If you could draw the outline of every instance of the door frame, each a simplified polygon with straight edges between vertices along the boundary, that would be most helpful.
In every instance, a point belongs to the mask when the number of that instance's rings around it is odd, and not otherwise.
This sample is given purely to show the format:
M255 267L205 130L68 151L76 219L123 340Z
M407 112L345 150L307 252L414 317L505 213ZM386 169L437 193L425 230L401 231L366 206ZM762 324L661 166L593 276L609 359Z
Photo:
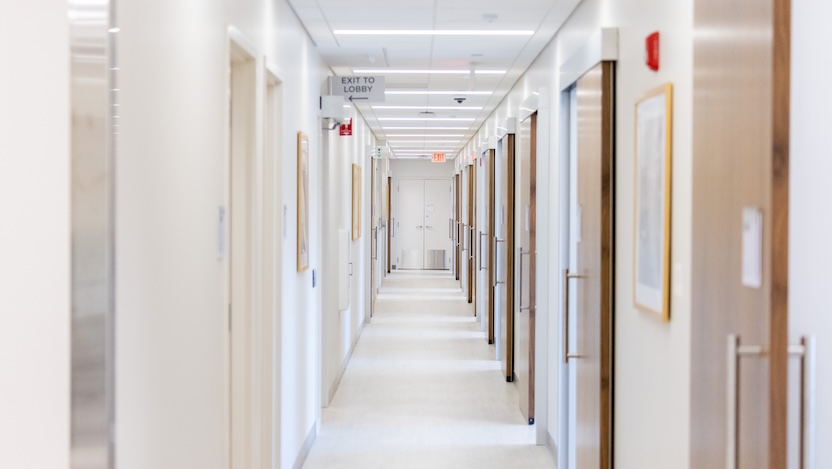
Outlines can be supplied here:
M397 205L396 210L399 220L396 221L400 224L401 218L401 201L402 199L399 184L401 180L420 181L426 182L429 181L438 181L449 182L451 187L451 207L449 207L449 212L452 217L454 214L454 194L453 179L449 180L441 177L398 177L396 186L398 194L396 202ZM392 243L388 243L388 269L390 269L392 254ZM424 229L423 231L422 252L423 266L424 271L425 246L424 239ZM420 270L418 269L401 269L401 258L397 265L397 270ZM388 187L388 198L390 194L392 192L392 178L389 178L391 181ZM396 248L401 254L401 242L397 241ZM388 202L388 217L392 209L392 204ZM388 239L393 237L392 229L387 232ZM447 270L451 271L454 268L452 259L452 265L448 265ZM452 237L448 241L453 242ZM391 221L390 226L394 224ZM450 253L454 256L454 252ZM457 248L453 247L454 250Z
M570 207L571 201L570 163L572 142L571 135L572 106L570 92L580 78L601 63L611 62L613 70L618 59L618 28L601 28L560 67L560 123L559 130L560 140L558 161L559 169L559 215L557 233L557 248L559 253L558 272L566 272L570 266ZM558 352L557 414L557 466L569 469L571 436L569 432L570 368L567 358L568 306L565 301L567 285L563 278L559 281L558 304L551 309L557 311L556 341L552 338ZM608 450L609 462L611 468L614 443L614 437L612 421L614 410L614 337L612 319L614 315L614 298L611 299L609 348L610 352L609 420ZM614 286L615 239L613 235L609 257L611 282ZM610 151L615 152L615 126L611 130ZM614 228L614 194L610 192L610 205ZM614 166L611 173L611 189L615 184ZM539 292L547 291L544 286ZM616 103L613 95L613 109Z

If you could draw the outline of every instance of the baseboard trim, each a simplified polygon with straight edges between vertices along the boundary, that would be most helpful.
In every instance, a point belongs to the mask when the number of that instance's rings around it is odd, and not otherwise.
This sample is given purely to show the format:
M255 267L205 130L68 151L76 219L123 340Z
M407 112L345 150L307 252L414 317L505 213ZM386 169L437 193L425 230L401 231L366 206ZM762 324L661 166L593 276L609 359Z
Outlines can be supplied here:
M315 440L317 436L317 424L312 426L312 427L309 433L306 438L302 447L293 466L292 465L293 469L301 469L307 458L310 452Z
M555 462L556 465L558 461L558 449L550 433L547 430L547 438L548 442L547 447Z
M330 388L327 402L331 403L335 394L340 386L341 381L354 352L358 341L362 334L366 323L362 322L347 354L341 365L340 370L336 378L333 382Z

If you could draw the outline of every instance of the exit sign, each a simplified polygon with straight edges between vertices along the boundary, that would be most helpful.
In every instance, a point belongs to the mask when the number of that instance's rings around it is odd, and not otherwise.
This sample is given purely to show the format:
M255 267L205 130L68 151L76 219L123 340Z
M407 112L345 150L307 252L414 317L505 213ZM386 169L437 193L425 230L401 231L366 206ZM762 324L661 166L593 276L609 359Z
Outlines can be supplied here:
M436 163L440 163L445 162L445 154L443 153L433 153L432 158L432 162Z

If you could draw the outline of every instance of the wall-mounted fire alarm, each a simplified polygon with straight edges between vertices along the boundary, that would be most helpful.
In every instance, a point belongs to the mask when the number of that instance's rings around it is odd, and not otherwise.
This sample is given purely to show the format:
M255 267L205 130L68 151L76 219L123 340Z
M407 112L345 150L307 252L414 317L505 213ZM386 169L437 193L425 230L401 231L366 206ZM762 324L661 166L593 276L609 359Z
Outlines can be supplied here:
M654 71L658 71L660 67L660 37L659 32L655 32L646 37L646 63L649 68Z

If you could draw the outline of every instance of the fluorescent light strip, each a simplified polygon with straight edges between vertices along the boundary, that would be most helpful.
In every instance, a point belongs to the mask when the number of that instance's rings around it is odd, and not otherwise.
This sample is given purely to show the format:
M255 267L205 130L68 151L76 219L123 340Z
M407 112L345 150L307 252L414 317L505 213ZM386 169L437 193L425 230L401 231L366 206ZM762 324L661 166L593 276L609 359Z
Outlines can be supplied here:
M462 91L440 90L386 90L384 94L391 95L458 95L462 96L469 95L492 95L493 91Z
M468 130L470 127L415 127L417 126L411 127L384 127L383 125L382 130Z
M434 144L446 144L453 143L446 140L399 140L397 141L388 141L389 145L407 144L411 144L416 143L421 144L425 144L429 143Z
M482 107L472 106L460 106L456 107L452 106L371 106L375 110L482 110Z
M414 36L530 36L534 35L534 30L335 30L333 34L340 35L382 35L401 36L405 35Z
M377 118L378 121L461 121L470 122L475 121L475 118L450 118L428 117L406 117L404 118Z
M461 138L465 136L465 134L386 134L386 137L390 138L399 137L449 137L447 138L456 137Z
M427 69L398 70L380 69L355 69L352 73L359 74L380 74L384 75L389 74L456 74L467 75L471 73L471 70ZM506 73L506 70L475 70L475 74L501 75Z

